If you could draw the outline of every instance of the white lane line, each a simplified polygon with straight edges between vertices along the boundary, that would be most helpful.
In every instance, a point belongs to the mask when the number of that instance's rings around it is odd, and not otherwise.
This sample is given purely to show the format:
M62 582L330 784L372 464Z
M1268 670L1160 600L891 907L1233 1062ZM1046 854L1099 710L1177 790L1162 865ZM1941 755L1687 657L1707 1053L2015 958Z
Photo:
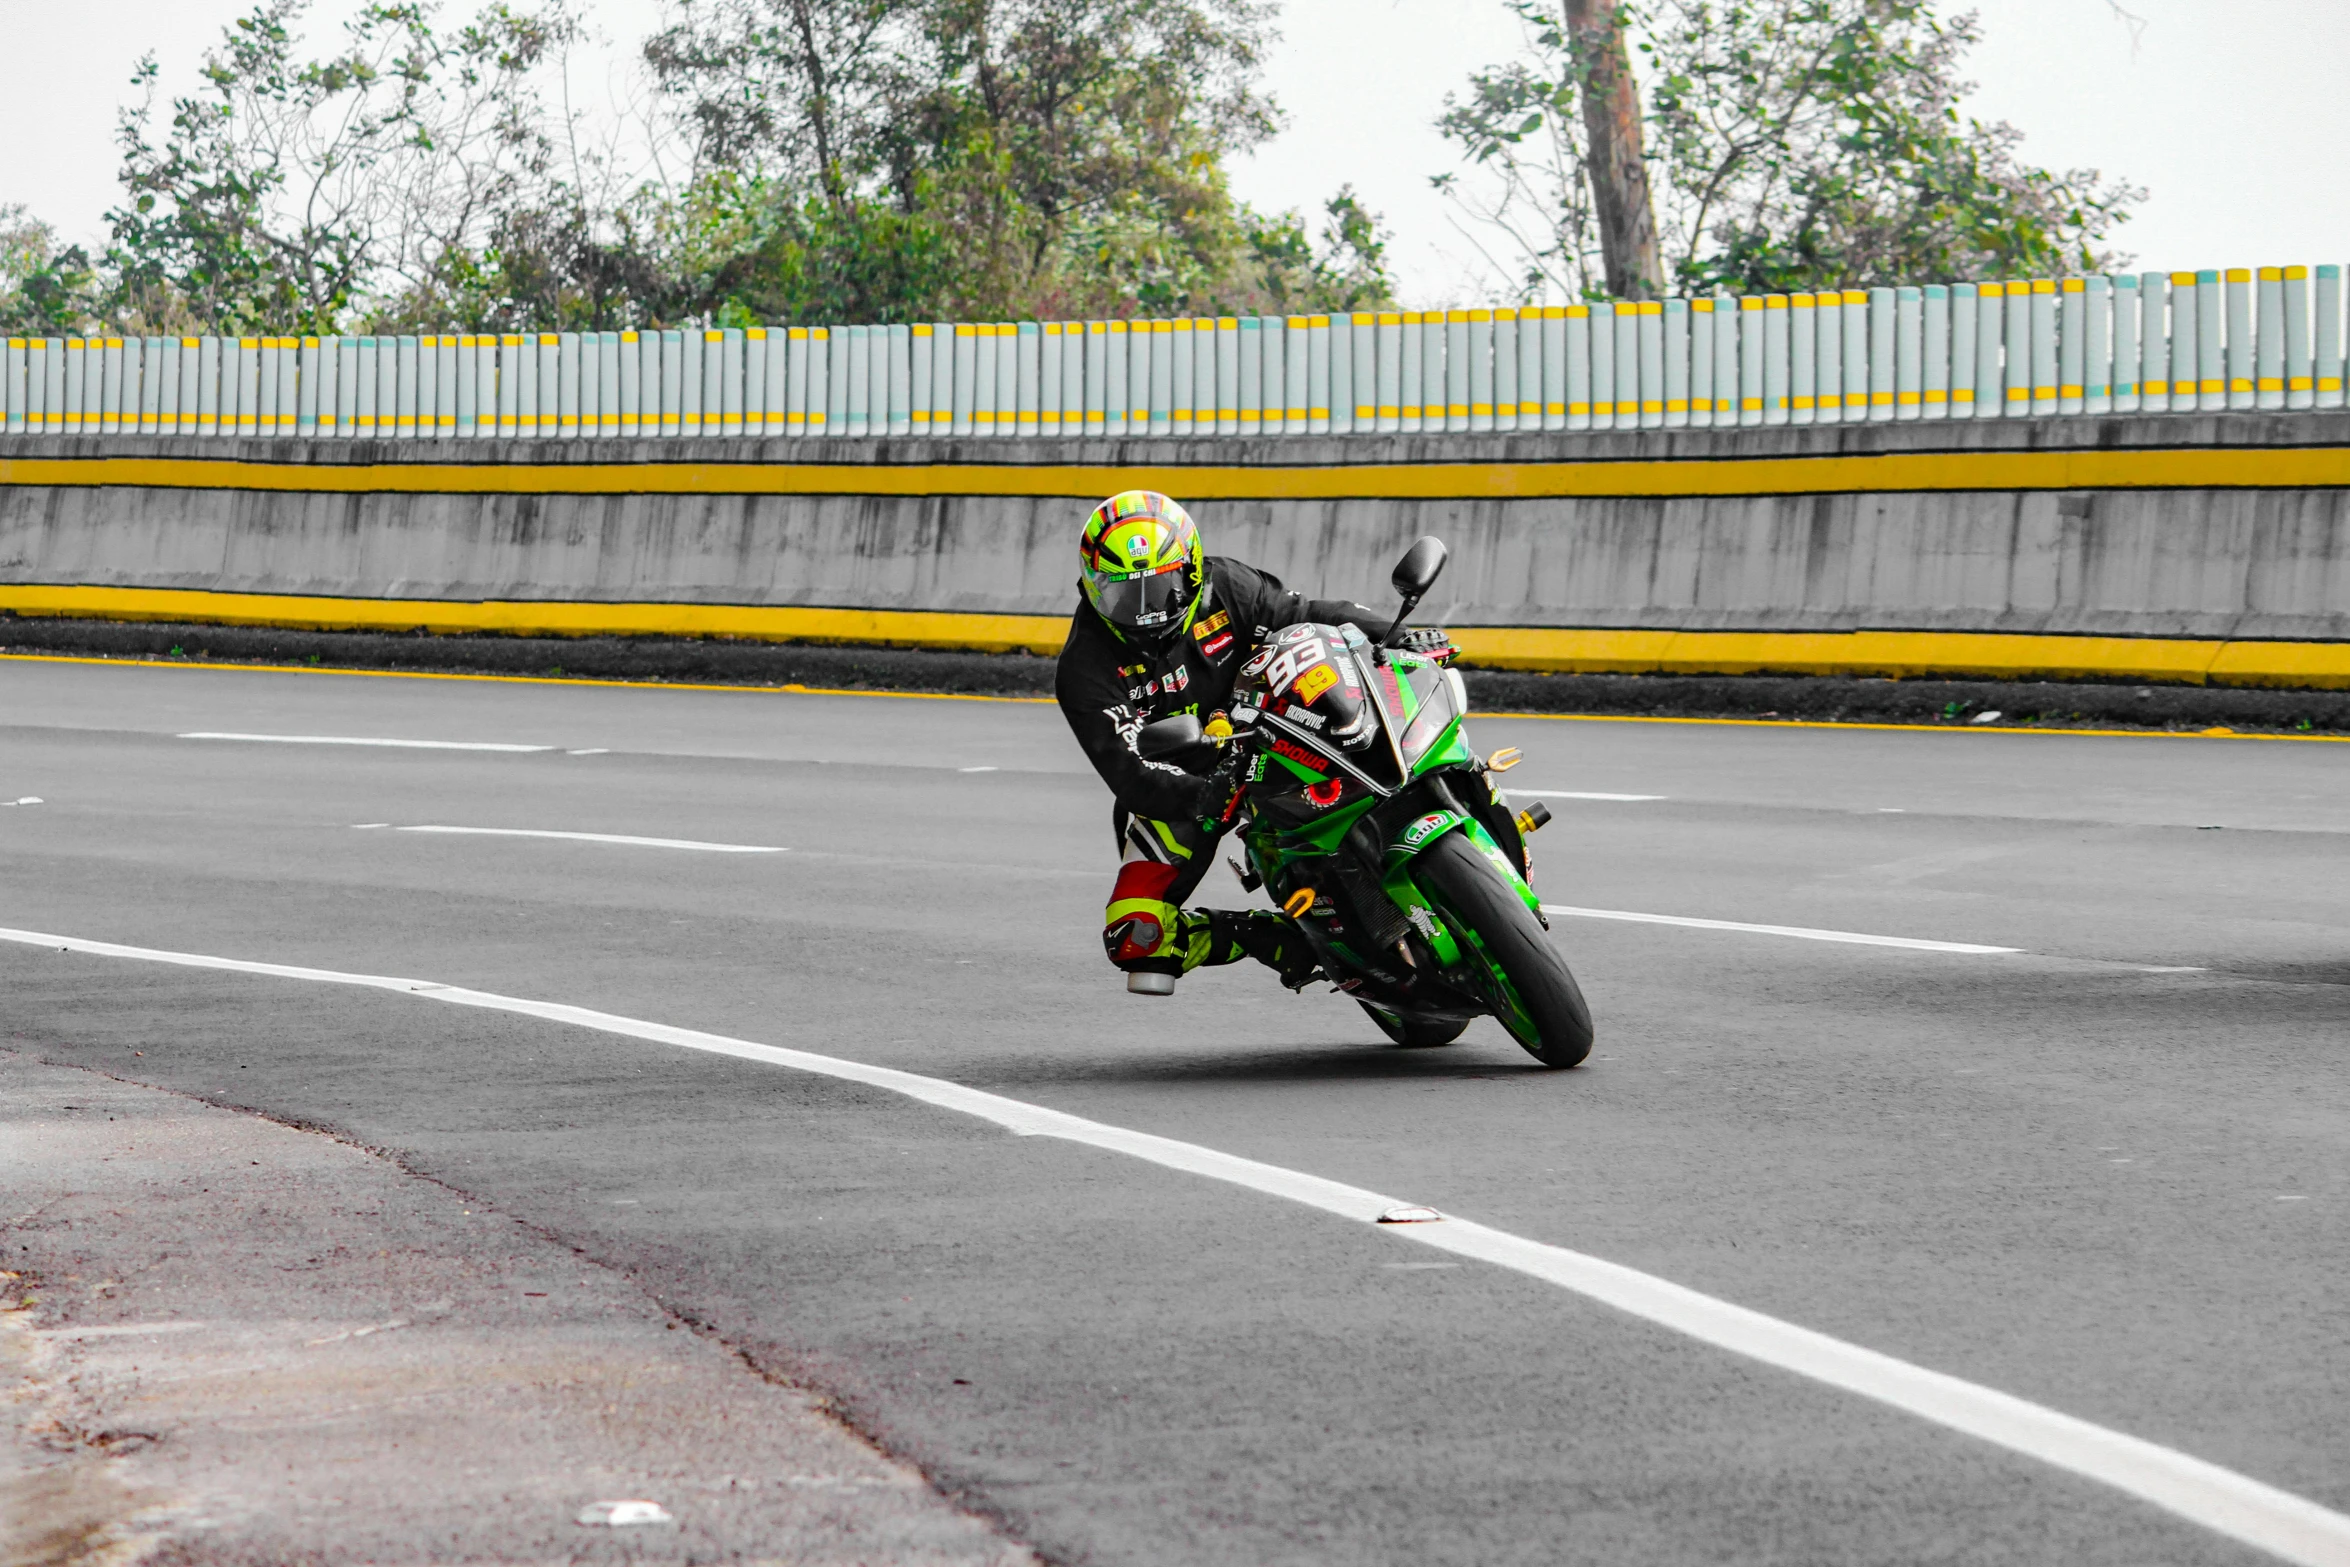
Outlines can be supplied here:
M327 745L516 753L550 752L558 748L549 745L479 742L459 742L389 738L220 732L190 732L177 735L181 739L307 745Z
M1831 930L1580 907L1546 903L1541 906L1547 914L1769 935L1820 941L1974 955L2015 954L2025 949Z
M1165 1137L1097 1122L919 1074L596 1011L415 980L217 957L0 928L0 940L103 956L375 989L525 1016L866 1084L997 1124L1016 1134L1057 1137L1284 1199L1377 1229L1378 1233L1523 1273L1723 1349L1864 1397L2102 1483L2196 1524L2305 1567L2350 1567L2350 1516L2186 1454L1773 1318L1615 1263L1455 1218L1424 1224L1378 1225L1381 1214L1405 1205L1398 1198Z
M490 828L448 825L411 825L396 827L396 831L413 833L496 836L564 840L709 852L759 854L789 852L786 847L726 843L658 837L569 831Z
M1664 795L1554 790L1528 789L1505 786L1501 792L1512 797L1521 796L1616 802L1645 802L1667 799Z

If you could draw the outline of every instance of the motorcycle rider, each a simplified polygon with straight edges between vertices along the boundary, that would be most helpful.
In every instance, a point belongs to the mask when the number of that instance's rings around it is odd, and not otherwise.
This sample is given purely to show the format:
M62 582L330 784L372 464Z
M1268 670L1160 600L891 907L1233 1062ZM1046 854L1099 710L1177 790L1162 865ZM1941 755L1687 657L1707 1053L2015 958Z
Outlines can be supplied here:
M1081 598L1057 667L1056 698L1080 745L1115 796L1114 824L1123 858L1105 913L1104 950L1137 994L1170 995L1181 973L1251 957L1275 969L1294 990L1317 972L1311 948L1287 916L1268 910L1183 909L1214 859L1214 847L1225 831L1230 784L1167 762L1142 759L1136 742L1144 725L1186 712L1211 720L1228 705L1240 668L1271 633L1298 623L1351 624L1377 639L1391 619L1353 601L1308 599L1267 573L1232 559L1206 555L1197 528L1180 504L1158 492L1135 490L1112 495L1089 514L1079 545ZM1404 646L1434 655L1450 654L1449 638L1433 628L1408 632Z

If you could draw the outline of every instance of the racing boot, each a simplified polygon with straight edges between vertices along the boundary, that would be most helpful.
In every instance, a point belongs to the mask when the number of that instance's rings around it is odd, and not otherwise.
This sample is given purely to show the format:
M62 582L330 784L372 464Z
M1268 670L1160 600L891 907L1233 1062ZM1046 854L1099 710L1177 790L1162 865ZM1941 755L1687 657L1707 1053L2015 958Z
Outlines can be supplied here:
M1197 920L1205 940L1191 944L1194 952L1204 945L1207 952L1189 966L1228 964L1247 956L1274 969L1283 985L1296 992L1321 975L1314 949L1288 915L1266 910L1236 911L1185 911L1186 935L1190 935Z

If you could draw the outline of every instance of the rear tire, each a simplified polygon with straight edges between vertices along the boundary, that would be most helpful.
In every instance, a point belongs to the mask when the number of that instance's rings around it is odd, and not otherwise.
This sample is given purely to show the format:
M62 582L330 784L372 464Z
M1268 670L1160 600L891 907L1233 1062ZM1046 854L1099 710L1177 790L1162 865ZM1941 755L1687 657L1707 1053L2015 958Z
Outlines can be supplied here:
M1367 1002L1361 1002L1363 1009L1386 1036L1398 1046L1413 1048L1435 1047L1453 1043L1466 1028L1467 1021L1420 1017L1390 1011Z
M1530 1039L1504 1015L1503 1023L1531 1054L1548 1066L1568 1069L1584 1061L1594 1042L1593 1022L1577 982L1531 910L1472 841L1459 832L1445 834L1420 854L1413 869L1416 882L1456 925L1465 927L1482 947L1487 968L1496 969L1516 996L1535 1037Z

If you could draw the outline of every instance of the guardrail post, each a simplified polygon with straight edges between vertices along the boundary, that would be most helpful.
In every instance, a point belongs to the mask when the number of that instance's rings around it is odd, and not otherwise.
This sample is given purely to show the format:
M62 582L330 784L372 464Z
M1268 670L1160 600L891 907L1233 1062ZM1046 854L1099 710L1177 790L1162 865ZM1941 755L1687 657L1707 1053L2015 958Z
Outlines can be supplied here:
M1975 318L1972 373L1973 377L1972 416L1978 419L1992 419L2004 416L2004 340L2005 284L1995 281L1974 284Z
M1264 435L1264 323L1251 315L1242 315L1234 325L1234 391L1236 395L1236 411L1231 431L1236 435ZM1225 367L1217 361L1217 376L1221 382Z
M1817 307L1814 293L1796 292L1787 296L1789 351L1789 423L1799 426L1811 426L1818 420L1822 404L1818 360L1821 312Z
M98 353L99 395L97 405L97 432L105 434L120 433L123 384L125 371L125 357L122 339L117 336L93 340L101 344Z
M1691 351L1690 320L1690 301L1685 298L1669 298L1661 305L1664 407L1663 422L1665 428L1687 428L1691 421L1690 368Z
M1902 287L1894 289L1893 328L1893 417L1898 420L1917 420L1923 416L1923 297L1918 287Z
M2223 338L2225 326L2224 287L2219 270L2205 269L2194 274L2196 306L2196 332L2193 347L2197 370L2195 407L2200 411L2224 411L2227 405L2226 371Z
M1303 318L1303 375L1299 378L1291 399L1296 406L1292 419L1303 420L1291 427L1308 433L1323 434L1329 433L1335 397L1331 382L1330 328L1328 315L1309 315ZM1299 330L1293 325L1293 338Z
M2286 408L2305 411L2313 406L2314 386L2311 357L2311 326L2309 308L2309 269L2304 266L2290 266L2283 269L2282 279L2284 332L2283 343Z
M416 440L425 427L428 406L424 400L424 386L420 338L404 334L399 338L395 364L395 395L398 400L398 416L397 439Z
M741 367L740 382L741 432L753 438L766 434L767 329L759 325L741 329L740 361Z
M1545 308L1529 304L1519 307L1516 313L1517 430L1536 431L1547 427L1543 348L1547 328Z
M1154 319L1148 326L1149 371L1145 389L1149 433L1162 437L1172 434L1174 398L1174 325L1171 319Z
M159 366L162 338L153 334L131 341L137 348L138 371L134 381L137 391L137 433L152 435L159 432ZM4 412L7 400L7 388L0 385L0 412ZM125 418L127 422L132 412L126 401Z
M66 351L64 338L43 338L37 340L42 360L42 393L43 425L46 433L57 434L65 430Z
M2167 335L2167 411L2186 413L2196 411L2198 400L2197 358L2199 335L2199 295L2194 272L2175 272L2168 278L2167 301L2169 309Z
M565 440L579 439L581 426L582 356L580 337L578 333L559 333L555 335L556 437Z
M2255 378L2256 408L2274 410L2286 408L2286 383L2285 268L2272 266L2257 269L2257 322Z
M950 323L933 323L933 336L929 433L935 436L945 436L953 433L956 364L958 356L956 324Z
M1328 316L1329 377L1328 431L1333 434L1352 434L1357 427L1356 409L1361 399L1355 381L1356 368L1355 339L1357 332L1354 312L1343 312Z
M1016 439L1019 429L1020 400L1019 377L1019 323L1000 322L995 324L997 345L996 382L997 436Z
M355 395L353 402L353 437L359 439L374 439L389 432L383 427L391 425L396 418L396 410L384 405L382 368L383 340L362 334L354 340L353 373ZM507 411L502 407L502 425L511 421ZM208 383L213 377L208 369L202 379ZM518 385L520 378L509 375Z
M2083 410L2087 378L2085 280L2077 277L2062 278L2056 300L2057 318L2055 329L2055 413L2078 414Z
M1175 317L1168 323L1169 337L1164 346L1168 361L1167 384L1167 432L1174 437L1188 437L1194 433L1195 406L1195 366L1194 323L1191 317Z
M2322 264L2316 267L2313 353L2314 407L2336 408L2344 406L2342 310L2342 268L2337 264Z
M1564 306L1542 306L1534 329L1538 345L1536 358L1541 430L1552 431L1567 429L1568 400L1567 385L1567 311Z
M1739 394L1738 403L1738 423L1741 428L1761 426L1764 422L1765 396L1765 319L1768 313L1762 296L1745 295L1738 298L1739 334L1737 364Z
M2002 413L2009 417L2029 416L2032 406L2033 375L2035 368L2032 323L2036 310L2034 284L2023 280L2009 280L2005 287L2005 394ZM2053 397L2053 372L2049 378Z
M712 333L706 327L690 326L679 330L680 372L679 434L690 439L712 436L718 432L721 414L713 361L718 358L710 341ZM827 329L834 366L845 367L841 327ZM826 404L830 433L839 433L840 400L835 397Z
M1421 381L1419 389L1423 431L1432 433L1446 430L1448 421L1447 389L1448 383L1447 339L1449 324L1444 311L1428 311L1421 315Z
M240 337L234 339L236 406L236 435L250 437L259 434L259 384L260 348L258 338ZM85 431L94 427L85 417ZM93 406L88 412L94 414L98 410ZM97 390L94 381L90 390Z
M937 341L935 325L924 322L912 324L910 331L910 365L911 385L910 423L913 434L932 435L932 414L934 402L934 346Z
M2030 412L2036 415L2057 413L2059 404L2059 391L2056 292L2054 280L2038 279L2031 281L2030 313L2031 395Z
M89 386L94 379L90 359L89 338L70 337L65 340L66 388L65 429L68 434L77 435L85 433L85 410L90 398Z
M1439 408L1443 413L1443 423L1435 427L1449 435L1458 435L1469 427L1469 313L1464 310L1445 310L1438 329L1429 343L1429 381L1435 382ZM1437 411L1422 403L1422 412L1433 419Z
M1466 403L1466 429L1489 433L1494 427L1494 337L1492 316L1489 310L1473 309L1464 312L1466 320L1459 334L1448 333L1448 353L1456 344L1466 352L1465 395L1460 400Z
M1084 322L1063 323L1062 354L1062 434L1070 436L1082 436L1088 433L1087 328Z
M1782 294L1771 294L1764 297L1763 371L1764 382L1763 424L1773 426L1786 425L1790 418L1788 381L1790 343L1788 297Z
M1348 345L1349 367L1347 400L1351 417L1346 429L1351 433L1369 434L1383 427L1380 422L1381 378L1380 323L1384 315L1374 311L1355 311L1349 315Z
M979 325L962 321L953 325L950 433L957 436L970 436L977 427L977 403L981 395L978 343ZM1095 322L1093 326L1097 333L1103 328L1103 323ZM1101 349L1106 354L1106 338Z
M1416 326L1406 329L1404 312L1383 311L1376 314L1375 346L1371 356L1374 395L1372 421L1368 428L1380 433L1394 433L1401 429L1402 406L1407 388L1403 366L1404 347L1407 331L1416 333Z
M154 366L158 397L157 430L162 435L177 435L193 429L193 411L189 408L183 421L181 394L183 383L193 385L184 365L193 357L186 345L193 341L176 335L166 335L159 339ZM327 373L323 378L320 407L322 418L332 410L332 340L328 338L322 346L322 364Z
M2145 272L2140 275L2141 326L2140 331L2141 368L2140 385L2142 411L2158 413L2171 410L2171 383L2178 352L2172 340L2170 273ZM2184 291L2191 336L2192 288Z
M683 354L684 335L682 329L663 329L657 333L658 379L648 377L649 387L657 396L656 408L647 410L648 426L657 412L659 434L665 438L677 438L684 432ZM809 328L806 343L808 374L805 430L811 435L821 433L823 356L821 346L823 328Z
M795 326L786 329L786 395L785 430L788 435L803 437L809 434L808 402L810 383L810 332L808 328ZM934 359L942 385L951 375L951 339L942 337L938 341Z
M841 326L824 329L828 369L822 433L830 437L845 438L850 432L848 421L851 410L849 400L849 374L851 365L846 332Z
M1613 314L1616 426L1617 430L1636 430L1640 424L1642 392L1640 378L1639 329L1641 305L1637 302L1617 302Z
M1977 285L1970 283L1950 284L1949 369L1949 419L1958 420L1975 418L1978 389L1977 347L1979 303Z
M30 380L28 339L10 336L6 341L5 365L0 365L0 409L4 409L4 428L8 434L25 433L28 423Z
M1596 432L1616 429L1616 345L1615 316L1618 306L1612 302L1599 302L1589 306L1589 323L1591 386L1591 428Z
M2112 344L2111 340L2112 300L2109 280L2100 274L2085 280L2084 289L2086 329L2084 337L2085 351L2082 410L2092 415L2110 412L2112 405Z
M2225 371L2226 386L2223 406L2230 410L2248 410L2256 407L2256 351L2252 319L2252 275L2249 268L2224 269Z
M1282 385L1286 359L1286 335L1282 317L1257 315L1242 318L1244 370L1241 422L1243 435L1270 435L1282 432L1287 406ZM1254 361L1255 375L1250 379L1247 366Z
M1104 341L1105 371L1103 386L1104 433L1113 436L1127 433L1129 411L1131 404L1129 328L1125 321L1112 319L1107 322Z
M2119 274L2110 276L2112 319L2111 338L2112 378L2112 410L2118 413L2138 412L2140 406L2139 281L2134 274Z
M1586 432L1594 427L1594 384L1591 357L1590 306L1579 304L1561 307L1560 331L1563 398L1565 405L1564 429L1575 432Z
M455 433L461 440L479 437L481 369L480 337L468 334L458 337L458 359L455 377ZM327 397L322 395L322 421L331 426L332 414L327 405ZM331 351L326 360L331 363Z
M1218 316L1214 323L1213 375L1214 419L1209 428L1218 435L1235 435L1240 429L1241 367L1241 323L1238 317Z
M705 428L705 434L716 436L739 436L744 433L746 421L747 346L743 329L729 328L705 332L705 383L704 404L708 417L716 420L714 428ZM870 360L861 342L851 364L861 359ZM865 336L870 329L859 329L859 336Z
M1517 308L1507 307L1493 310L1491 349L1492 430L1512 431L1518 428L1519 338Z
M1921 392L1922 402L1921 417L1928 420L1945 420L1951 416L1950 396L1951 352L1950 286L1936 284L1923 287L1921 304L1922 366Z
M1041 430L1043 337L1040 324L1034 321L1013 322L1014 377L1013 398L1015 423L1011 433L1017 438L1035 438Z
M849 323L832 328L831 350L840 363L832 378L840 389L837 410L828 404L828 428L843 438L863 438L872 432L871 408L874 389L871 328Z
M536 433L542 439L560 438L563 432L560 420L561 402L562 336L555 333L541 333L536 335L536 355L539 423ZM412 435L412 421L404 421L403 436ZM709 411L714 434L716 410ZM697 355L700 334L696 333L695 338Z
M332 433L346 440L359 436L357 417L359 399L360 363L358 341L355 336L340 336L332 340L335 366L335 427ZM182 430L193 430L201 380L201 339L183 341L182 356L183 371ZM484 421L494 431L495 415L494 402Z
M1699 296L1688 301L1688 380L1689 398L1688 425L1697 428L1711 428L1714 422L1715 299Z
M1638 428L1657 429L1664 427L1665 407L1664 386L1663 307L1660 301L1646 300L1635 304L1633 358Z
M436 353L436 392L434 434L441 438L453 438L456 431L456 392L460 361L464 356L458 337L442 333ZM606 399L602 405L608 411L612 405Z
M1424 350L1424 336L1420 312L1402 312L1398 344L1398 377L1397 430L1409 433L1419 432L1423 427L1420 401L1424 375L1422 361Z
M1062 434L1063 380L1063 323L1056 321L1037 322L1038 336L1036 397L1039 433L1046 435Z

